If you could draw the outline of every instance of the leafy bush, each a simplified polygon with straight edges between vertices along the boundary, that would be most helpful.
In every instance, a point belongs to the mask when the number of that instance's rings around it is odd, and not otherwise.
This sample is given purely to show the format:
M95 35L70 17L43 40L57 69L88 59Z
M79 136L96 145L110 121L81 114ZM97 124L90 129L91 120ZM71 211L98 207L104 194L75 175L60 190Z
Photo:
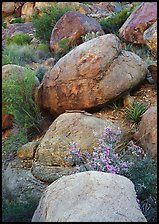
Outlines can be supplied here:
M142 211L145 216L149 222L153 222L157 220L157 162L151 158L150 154L146 154L142 148L134 144L132 140L123 148L118 144L120 139L120 135L121 133L120 129L116 130L112 130L111 128L107 127L104 132L102 139L99 139L98 147L94 149L92 153L84 152L82 155L81 149L76 147L76 143L74 142L70 143L70 150L69 155L66 155L65 158L68 162L72 163L72 166L75 166L73 173L82 172L88 170L93 170L118 174L123 175L130 179L134 183L137 196L137 200ZM120 156L117 152L121 151Z
M46 67L42 66L38 68L35 72L36 77L38 78L40 83L41 83L42 80L44 75L47 71L48 69Z
M124 9L118 13L113 13L109 16L105 18L102 18L100 21L99 20L100 24L105 32L106 33L116 33L119 29L129 16L130 14L131 13L126 10L128 9Z
M132 122L137 124L141 119L142 116L147 109L147 107L142 103L135 101L133 103L126 108L126 119L132 121Z
M19 23L25 23L25 21L22 17L18 17L13 19L10 21L10 24Z
M83 42L86 42L90 40L99 36L100 36L99 32L89 32L91 33L87 33L86 35L81 36Z
M37 62L38 60L38 55L37 57L35 50L31 47L33 46L26 45L28 46L22 46L14 44L15 45L6 46L3 51L2 54L2 65L10 64L14 64L18 65L23 66L32 62Z
M12 36L10 37L6 37L6 44L9 45L13 44L22 45L30 44L30 43L32 39L32 37L27 33L19 32L21 33L16 33Z
M59 7L56 5L48 8L43 8L42 13L42 15L38 15L36 12L32 17L32 21L35 27L35 33L36 37L44 43L49 43L51 36L52 31L56 23L60 18L61 17L67 12L72 10L70 7L66 6L63 8Z
M39 113L39 109L33 99L33 88L35 85L36 80L35 79L35 73L30 69L26 69L24 73L25 74L17 75L17 74L13 72L10 77L3 78L2 83L2 101L6 103L5 104L4 109L10 114L14 116L14 121L17 125L23 129L25 129L35 126L38 130L38 121L37 121Z

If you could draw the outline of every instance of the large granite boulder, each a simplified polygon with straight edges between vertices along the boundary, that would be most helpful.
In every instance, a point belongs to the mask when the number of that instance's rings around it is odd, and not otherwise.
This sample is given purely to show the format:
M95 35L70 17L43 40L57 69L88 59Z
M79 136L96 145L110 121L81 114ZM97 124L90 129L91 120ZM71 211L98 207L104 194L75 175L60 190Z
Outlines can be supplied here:
M136 44L144 44L145 42L143 36L144 31L152 25L157 19L157 2L142 2L132 13L125 22L119 30L119 34L125 41L130 42Z
M39 106L43 109L49 110L55 117L67 110L82 109L86 110L93 108L97 108L102 106L109 101L121 95L137 85L145 79L147 71L145 62L138 56L132 52L122 51L120 40L113 34L106 34L108 35L103 35L86 42L78 46L58 61L53 68L48 71L43 78L41 85L39 86L37 100Z
M2 18L4 18L8 16L13 14L15 9L15 2L2 2Z
M81 36L87 34L85 33L93 32L97 32L101 35L105 33L104 32L102 29L101 25L94 19L87 16L76 11L70 11L72 12L68 12L63 15L56 24L52 32L50 42L50 48L56 53L62 52L64 51L64 47L63 49L60 44L64 39L65 38L69 38L67 43L66 44L65 43L66 47L70 46L74 43L80 44L82 41Z
M133 184L128 178L119 175L95 171L89 171L62 177L47 187L41 198L38 206L34 213L32 218L32 222L120 222L147 222L138 205L136 199L136 195Z
M33 175L38 179L50 183L61 176L66 175L70 172L72 172L72 164L67 162L64 157L69 154L70 150L70 142L76 142L77 148L81 148L82 153L86 151L92 152L94 147L98 146L98 139L102 137L105 128L109 126L116 130L119 125L118 123L113 123L111 120L98 118L88 113L73 113L69 112L60 115L52 124L42 139L36 150L32 168L31 170ZM121 141L127 137L127 131L125 127L121 127L122 133L121 137Z
M24 2L26 3L22 6L21 13L21 19L22 17L25 21L26 22L31 22L31 16L33 15L34 11L35 2Z

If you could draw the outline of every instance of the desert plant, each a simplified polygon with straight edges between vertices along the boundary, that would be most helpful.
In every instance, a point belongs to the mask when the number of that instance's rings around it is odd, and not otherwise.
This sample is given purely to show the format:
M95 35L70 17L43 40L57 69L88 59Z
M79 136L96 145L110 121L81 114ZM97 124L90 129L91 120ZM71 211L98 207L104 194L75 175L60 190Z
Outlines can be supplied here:
M132 140L126 144L123 149L123 143L122 146L118 145L120 138L121 133L120 129L114 130L108 127L105 130L101 139L99 139L98 147L94 149L92 153L85 152L81 154L81 149L76 147L76 143L71 141L70 146L70 150L69 154L64 157L68 162L72 163L72 166L75 166L73 173L82 172L88 170L93 170L105 172L109 172L126 176L128 178L134 183L137 196L137 200L142 211L145 216L149 222L153 222L157 220L157 163L152 158L149 154L145 153L143 149L139 146L135 144ZM117 151L119 152L119 147L121 152L120 153L116 153Z
M36 79L35 78L35 72L34 72L30 69L25 69L24 74L18 75L14 72L10 75L10 77L3 78L2 83L2 101L5 102L4 106L7 113L13 115L14 117L14 122L21 128L26 130L26 129L34 126L38 129L39 129L38 124L37 118L38 118L40 112L38 107L33 98L33 87L35 88Z
M14 44L15 45L6 46L2 52L2 65L11 64L16 64L21 66L25 66L25 65L30 63L32 62L36 62L38 61L38 57L34 49L30 45L22 46Z
M35 27L35 36L44 43L49 43L52 31L56 23L60 18L62 16L67 12L72 10L70 7L66 6L62 8L56 5L54 6L42 9L42 15L38 15L36 12L32 17L32 21Z
M32 38L28 33L20 32L21 33L16 33L12 36L8 37L10 36L6 37L6 45L16 44L19 45L23 45L30 44L30 43L32 39Z
M134 123L138 124L138 123L141 119L142 115L144 114L147 109L147 108L144 104L137 101L133 101L133 103L127 107L125 113L127 121L128 120L129 120Z
M35 76L39 79L40 84L42 80L44 75L47 71L49 69L45 68L47 67L41 66L38 68L37 69L35 72Z
M107 33L116 33L119 29L129 16L130 14L127 9L124 9L118 13L113 13L109 16L105 18L103 18L99 21L102 27L106 34Z
M10 21L10 24L19 23L24 23L25 21L22 17L18 17L13 19Z
M119 143L120 137L121 132L120 129L114 130L111 129L113 128L107 127L104 131L103 135L101 139L99 139L98 147L94 149L92 153L84 152L82 155L81 150L81 149L76 147L76 143L71 141L70 146L70 154L65 157L66 160L73 163L73 165L76 165L74 172L73 170L74 173L78 172L82 172L88 170L93 170L105 172L115 173L119 174L123 172L128 168L129 164L126 162L122 161L119 156L115 151L116 148L118 143Z
M3 28L7 28L7 22L3 21L2 22L2 26Z
M86 34L82 36L81 37L83 42L86 42L90 40L99 36L100 36L100 33L98 32L91 32Z

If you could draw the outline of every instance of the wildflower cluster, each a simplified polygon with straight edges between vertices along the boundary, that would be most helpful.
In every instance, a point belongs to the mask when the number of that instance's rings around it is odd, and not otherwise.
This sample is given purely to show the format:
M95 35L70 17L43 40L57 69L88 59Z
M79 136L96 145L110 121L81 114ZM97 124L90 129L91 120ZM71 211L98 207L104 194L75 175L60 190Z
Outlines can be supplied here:
M119 174L122 172L127 170L129 166L129 164L120 159L119 154L115 152L115 148L120 139L121 132L119 128L117 130L113 130L109 127L106 127L104 131L103 135L101 139L100 140L99 138L98 147L94 149L92 153L84 152L82 155L81 150L81 149L76 147L76 143L72 142L70 145L71 150L69 155L65 158L68 162L72 162L74 166L75 165L76 165L75 169L73 173L75 173L90 170L100 171L114 173Z

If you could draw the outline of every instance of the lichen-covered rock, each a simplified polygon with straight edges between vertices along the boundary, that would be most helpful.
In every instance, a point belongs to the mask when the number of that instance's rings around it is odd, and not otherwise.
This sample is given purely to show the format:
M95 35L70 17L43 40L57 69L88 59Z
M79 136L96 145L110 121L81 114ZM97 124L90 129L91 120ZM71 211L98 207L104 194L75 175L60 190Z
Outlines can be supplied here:
M48 71L43 78L41 85L39 86L37 100L39 106L43 109L49 110L55 117L67 110L82 109L88 109L100 107L109 101L119 96L137 85L145 79L147 70L145 62L138 56L132 52L122 51L119 38L112 34L106 34L108 35L103 35L86 42L78 46L58 61L53 68Z
M157 22L154 23L154 24L144 31L144 33L143 37L146 44L156 56L157 54Z
M35 152L37 147L40 142L38 141L31 141L33 142L29 142L22 146L17 150L17 156L21 159L33 159L34 157Z
M128 42L130 42L136 44L144 44L145 42L143 36L144 31L152 25L157 19L157 2L142 2L132 13L125 22L119 30L119 33L120 37L121 37Z
M66 46L69 46L73 44L74 42L79 44L80 43L82 42L81 37L83 35L90 32L97 32L102 35L104 32L102 29L101 25L94 19L87 16L76 11L70 11L72 12L68 12L63 15L56 24L52 32L50 42L50 48L56 53L63 52L64 50L61 46L60 44L63 39L65 38L69 38L68 43L66 43Z
M128 178L119 175L95 171L89 171L66 176L60 178L47 187L43 194L41 198L38 206L34 213L32 218L32 222L120 222L147 222L138 205L136 199L136 195L134 185Z

